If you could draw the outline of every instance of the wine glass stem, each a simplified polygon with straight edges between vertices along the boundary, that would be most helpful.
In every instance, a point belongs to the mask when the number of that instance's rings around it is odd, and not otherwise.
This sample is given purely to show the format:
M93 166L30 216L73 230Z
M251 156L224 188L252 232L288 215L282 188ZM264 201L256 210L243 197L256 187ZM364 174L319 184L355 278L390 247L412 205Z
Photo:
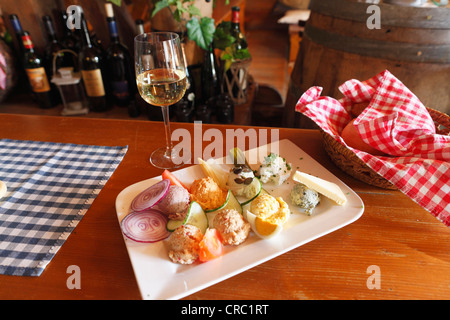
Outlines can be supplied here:
M169 158L171 157L172 148L171 135L170 125L169 116L169 107L167 106L162 106L162 111L165 128L166 142L166 151L165 156Z

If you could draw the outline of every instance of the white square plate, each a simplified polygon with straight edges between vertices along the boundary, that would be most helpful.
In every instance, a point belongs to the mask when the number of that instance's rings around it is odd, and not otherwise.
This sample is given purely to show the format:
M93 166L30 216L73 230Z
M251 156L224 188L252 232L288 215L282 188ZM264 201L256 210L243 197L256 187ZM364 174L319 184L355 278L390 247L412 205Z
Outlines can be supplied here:
M289 204L292 214L281 233L275 237L268 240L260 239L251 232L249 238L239 246L225 246L225 252L223 256L214 260L203 263L195 263L191 265L181 265L173 263L169 259L165 241L147 244L137 243L125 237L125 242L140 290L143 299L179 299L240 273L293 249L345 226L357 220L362 214L364 209L363 202L356 193L330 172L289 140L282 140L277 142L280 156L285 158L287 162L292 164L293 173L297 170L305 172L335 183L340 186L347 198L347 203L343 206L336 205L330 200L322 196L320 204L315 208L312 215L308 216L301 212L290 203L289 194L295 182L290 177L280 188L268 184L263 186L271 195L280 196ZM136 195L151 185L161 180L161 176L135 183L123 190L116 199L116 209L119 222L129 213L130 204ZM189 186L195 180L205 176L199 164L173 172L179 180ZM257 152L258 148L246 152L248 160L252 152ZM271 151L272 145L265 146Z

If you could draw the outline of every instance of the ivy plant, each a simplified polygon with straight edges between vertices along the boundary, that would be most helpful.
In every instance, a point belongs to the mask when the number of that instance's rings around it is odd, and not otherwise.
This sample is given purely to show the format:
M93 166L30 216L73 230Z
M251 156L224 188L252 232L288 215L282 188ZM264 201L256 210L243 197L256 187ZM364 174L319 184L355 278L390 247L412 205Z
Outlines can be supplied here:
M185 19L188 38L196 43L201 49L207 50L213 41L214 35L216 29L214 19L209 17L201 17L201 11L195 5L193 0L151 0L154 6L150 16L153 17L162 9L168 8L172 14L173 18L180 23ZM119 6L121 5L121 0L107 0ZM183 18L184 13L189 14L189 20ZM225 4L229 5L229 0L225 0Z
M228 70L232 63L237 61L246 59L251 58L248 48L241 48L239 49L236 45L236 39L232 36L231 31L231 21L222 21L217 27L215 31L213 39L214 47L221 50L220 58L224 63L224 67L225 71Z
M214 19L209 17L201 17L201 12L195 5L193 0L152 0L154 5L151 15L153 17L161 10L167 8L170 10L175 20L181 23L183 20L183 13L188 13L190 19L186 22L187 36L192 40L200 47L206 51L212 42L215 30L215 26ZM227 4L230 0L226 0Z

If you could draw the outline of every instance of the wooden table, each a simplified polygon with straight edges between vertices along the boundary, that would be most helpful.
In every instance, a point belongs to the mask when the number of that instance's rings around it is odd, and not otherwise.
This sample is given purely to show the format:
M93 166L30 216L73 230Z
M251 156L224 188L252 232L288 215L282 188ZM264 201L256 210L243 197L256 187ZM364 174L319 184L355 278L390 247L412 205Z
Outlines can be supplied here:
M399 191L384 190L367 185L352 178L333 165L321 146L321 137L317 130L280 129L280 139L289 139L322 164L357 192L365 204L364 215L354 223L295 249L267 262L187 297L185 299L448 299L450 295L450 230L428 213ZM121 190L136 182L161 174L162 170L152 167L148 162L149 152L163 142L163 128L161 123L147 121L113 120L0 114L0 137L4 138L104 145L129 145L129 150L122 162L98 196L82 220L47 267L40 277L21 277L0 275L0 299L141 299L140 295L118 222L114 206L116 197ZM66 282L71 274L66 272L69 265L78 265L81 271L81 289L67 289ZM372 273L370 266L379 266L380 288L369 289L367 282ZM193 131L193 125L173 123L173 129L180 127ZM223 132L227 128L237 128L232 126L215 126ZM205 124L203 129L211 128Z

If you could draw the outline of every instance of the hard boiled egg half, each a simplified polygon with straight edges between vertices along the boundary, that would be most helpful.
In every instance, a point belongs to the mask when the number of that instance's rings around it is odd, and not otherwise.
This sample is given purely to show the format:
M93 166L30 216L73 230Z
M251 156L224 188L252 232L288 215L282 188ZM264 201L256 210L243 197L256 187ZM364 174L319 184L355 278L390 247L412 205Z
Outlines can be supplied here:
M283 226L263 219L259 217L247 210L246 215L247 220L251 226L253 232L258 236L264 239L269 239L279 234L283 230Z
M276 198L268 194L261 194L250 203L249 207L244 209L244 217L249 223L254 233L261 238L268 239L278 235L283 230L283 226L290 216L290 211L288 206L284 200L280 197Z

